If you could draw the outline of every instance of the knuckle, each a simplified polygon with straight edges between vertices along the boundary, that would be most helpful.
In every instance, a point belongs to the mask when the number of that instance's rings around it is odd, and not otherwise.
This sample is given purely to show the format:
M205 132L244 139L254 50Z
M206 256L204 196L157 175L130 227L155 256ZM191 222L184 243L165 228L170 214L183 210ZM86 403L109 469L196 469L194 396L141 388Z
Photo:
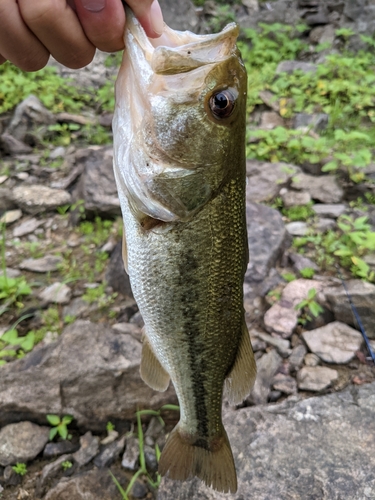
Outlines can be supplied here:
M46 25L55 20L59 18L59 2L52 2L49 0L38 0L38 2L31 2L24 0L19 2L21 14L26 23L26 24L37 25Z

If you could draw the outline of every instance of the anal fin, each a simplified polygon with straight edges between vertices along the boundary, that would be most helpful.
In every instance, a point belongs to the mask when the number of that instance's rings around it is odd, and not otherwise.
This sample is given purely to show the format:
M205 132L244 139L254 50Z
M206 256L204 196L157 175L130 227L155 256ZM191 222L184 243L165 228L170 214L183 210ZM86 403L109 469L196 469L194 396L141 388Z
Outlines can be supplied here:
M144 335L143 338L142 354L140 368L140 374L143 381L153 389L158 391L163 392L167 389L169 385L170 379L169 375L163 367L157 358L146 335Z
M245 321L243 321L242 333L235 361L229 373L226 378L224 388L224 394L229 400L230 404L239 404L247 397L251 390L255 381L256 375L256 365L250 340L250 336Z

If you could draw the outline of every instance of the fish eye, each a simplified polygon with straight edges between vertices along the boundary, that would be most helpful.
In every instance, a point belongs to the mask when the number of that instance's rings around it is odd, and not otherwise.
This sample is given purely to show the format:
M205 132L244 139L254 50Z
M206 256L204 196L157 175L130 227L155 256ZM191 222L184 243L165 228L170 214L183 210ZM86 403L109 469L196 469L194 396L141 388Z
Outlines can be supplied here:
M235 105L235 97L233 93L228 89L214 93L210 98L209 104L211 111L215 117L221 119L229 117L232 113L234 109Z

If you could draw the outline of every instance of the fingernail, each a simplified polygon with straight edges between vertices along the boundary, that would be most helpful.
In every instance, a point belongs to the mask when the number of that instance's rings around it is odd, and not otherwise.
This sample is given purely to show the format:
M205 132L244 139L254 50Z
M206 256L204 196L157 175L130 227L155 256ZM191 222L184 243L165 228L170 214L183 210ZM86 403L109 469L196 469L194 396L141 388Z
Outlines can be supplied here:
M158 0L154 0L152 4L151 5L149 13L150 23L152 28L157 35L161 35L163 33L164 29L164 24L162 12L159 4Z
M102 11L105 7L106 3L106 0L81 0L82 4L83 7L87 10L91 12L98 12Z

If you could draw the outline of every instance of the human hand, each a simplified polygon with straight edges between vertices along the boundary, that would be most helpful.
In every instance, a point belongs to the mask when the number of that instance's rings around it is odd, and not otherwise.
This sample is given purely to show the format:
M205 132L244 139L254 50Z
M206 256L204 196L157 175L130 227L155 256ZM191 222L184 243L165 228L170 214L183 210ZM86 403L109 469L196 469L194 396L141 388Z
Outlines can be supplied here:
M94 56L96 48L110 53L124 48L123 35L125 23L125 10L120 0L0 0L0 65L7 60L25 71L36 71L44 67L47 63L51 54L57 61L70 68L80 68L90 63ZM163 20L158 0L127 0L128 4L144 28L149 37L156 38L163 32Z

